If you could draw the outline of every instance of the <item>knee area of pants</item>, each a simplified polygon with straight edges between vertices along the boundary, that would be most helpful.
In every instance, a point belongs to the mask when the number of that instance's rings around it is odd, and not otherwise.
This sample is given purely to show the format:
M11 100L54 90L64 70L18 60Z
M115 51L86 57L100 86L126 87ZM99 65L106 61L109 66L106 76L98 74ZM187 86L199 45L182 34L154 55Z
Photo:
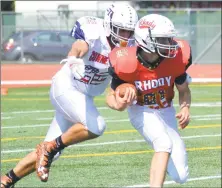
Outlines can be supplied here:
M96 122L98 123L92 123L96 121L89 122L89 125L87 127L90 132L94 133L94 134L99 136L103 134L106 128L106 124L104 119L102 117L98 117Z
M182 170L174 177L171 178L177 183L182 184L183 184L187 182L189 174L188 170L184 169Z
M164 135L161 135L153 141L153 144L152 142L155 152L166 152L171 153L173 145L171 140L167 134L162 134Z

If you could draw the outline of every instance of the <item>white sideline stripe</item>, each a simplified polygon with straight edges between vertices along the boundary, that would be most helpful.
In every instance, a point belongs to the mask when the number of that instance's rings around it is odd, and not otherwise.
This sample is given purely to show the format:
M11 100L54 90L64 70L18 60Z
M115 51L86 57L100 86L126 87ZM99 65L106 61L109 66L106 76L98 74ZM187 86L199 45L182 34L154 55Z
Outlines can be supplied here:
M123 141L118 141L108 142L96 143L82 144L78 144L70 146L68 147L80 147L95 146L108 145L119 144L130 143L134 143L145 142L145 140L127 140ZM199 135L191 136L187 136L181 137L184 139L193 139L198 138L213 137L217 137L222 135L220 134L217 134L213 135ZM18 149L16 150L5 150L1 151L2 155L4 153L16 153L21 152L32 151L35 149Z
M202 83L215 82L220 82L221 84L221 78L192 78L192 82L197 83L195 82L199 83L198 82Z
M9 81L5 80L7 81L1 81L1 85L21 85L21 84L25 85L40 84L44 84L48 85L51 84L51 80L13 80Z
M40 84L49 85L51 84L51 80L14 80L8 81L10 80L3 80L5 81L1 81L1 85L27 85ZM192 82L194 83L198 82L196 83L206 83L219 82L219 83L221 82L221 78L192 78Z
M212 179L217 179L221 178L221 175L217 175L219 176L207 176L192 178L190 178L187 180L188 182L193 181L205 180ZM135 188L140 187L149 187L149 184L144 184L142 185L136 185L128 186L124 186L124 188L133 187L137 187ZM177 184L173 181L165 181L164 183L165 185L168 184Z
M36 110L32 111L19 111L5 112L1 112L1 115L8 114L18 114L33 113L40 113L45 112L43 113L50 112L54 112L54 110ZM192 107L212 107L221 106L221 102L212 102L208 103L192 103ZM108 107L97 107L97 109L102 110L112 110ZM175 108L176 107L180 106L178 104L174 104Z
M1 129L10 129L23 128L27 128L42 127L46 127L50 126L50 122L49 124L39 124L29 125L25 125L9 126L1 126ZM190 116L196 120L216 120L221 119L221 115L219 114L211 114L213 115L208 115L196 116L197 117L201 117L199 118L195 118L195 116ZM107 123L112 122L128 122L131 120L127 119L114 119L115 117L108 118L109 117L105 118L105 119ZM52 118L42 118L42 120L52 120ZM34 119L37 120L39 119ZM204 118L205 117L207 118Z

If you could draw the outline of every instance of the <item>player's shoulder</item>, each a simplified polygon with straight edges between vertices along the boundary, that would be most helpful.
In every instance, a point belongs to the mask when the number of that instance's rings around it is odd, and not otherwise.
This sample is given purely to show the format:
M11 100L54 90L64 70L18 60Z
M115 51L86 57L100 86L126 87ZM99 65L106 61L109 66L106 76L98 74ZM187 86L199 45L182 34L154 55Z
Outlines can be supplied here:
M99 18L91 16L82 16L84 17L80 17L77 21L81 26L86 26L86 25L90 27L90 26L92 27L98 25L102 25L103 21L101 18Z
M178 44L178 52L177 56L181 56L183 60L183 61L187 61L190 57L191 53L191 48L189 43L188 42L188 41L180 39L175 39L175 40Z
M126 81L126 80L130 79L130 77L134 75L137 69L138 63L136 56L136 47L116 47L118 48L114 48L109 55L109 59L112 66L116 74L122 79Z
M171 67L174 67L174 72L176 73L180 73L182 74L192 63L192 59L191 48L189 44L186 40L179 39L175 39L175 40L178 44L178 46L177 53L175 58L172 58L165 61L171 61Z
M75 26L77 27L81 27L81 30L90 38L95 39L99 38L101 32L103 28L103 20L99 18L91 16L84 16L80 18L79 18L76 22Z

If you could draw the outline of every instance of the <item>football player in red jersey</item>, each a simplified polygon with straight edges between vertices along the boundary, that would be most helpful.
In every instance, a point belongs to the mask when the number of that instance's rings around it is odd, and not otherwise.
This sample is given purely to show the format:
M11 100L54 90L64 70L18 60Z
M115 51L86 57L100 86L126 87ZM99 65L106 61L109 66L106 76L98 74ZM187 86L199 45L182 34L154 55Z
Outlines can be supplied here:
M176 117L182 130L188 125L190 117L191 93L188 85L191 79L186 72L187 68L191 65L192 61L190 45L184 40L175 39L176 31L172 22L167 17L156 14L151 14L141 18L136 24L135 35L137 46L133 47L120 48L116 48L111 52L109 56L112 67L110 71L113 76L110 90L107 96L106 102L110 108L121 111L127 108L131 123L144 138L153 148L155 152L151 163L150 174L150 187L162 187L165 179L166 172L175 182L182 183L186 182L189 174L187 160L187 155L184 143L179 134L177 124ZM118 85L125 82L133 84L136 86L138 94L136 95L135 91L129 87L126 91L123 99L119 96L118 91L115 91ZM177 115L173 106L174 90L174 84L179 92L179 99L180 109ZM137 99L137 104L132 102Z

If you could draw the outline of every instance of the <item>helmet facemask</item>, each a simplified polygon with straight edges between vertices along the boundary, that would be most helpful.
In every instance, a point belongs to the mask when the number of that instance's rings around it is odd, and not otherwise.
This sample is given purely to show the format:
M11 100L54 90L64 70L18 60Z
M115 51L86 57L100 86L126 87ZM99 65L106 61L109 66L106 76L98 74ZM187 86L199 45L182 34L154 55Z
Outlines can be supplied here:
M153 42L152 42L155 47L158 54L163 57L168 58L174 58L176 56L177 52L178 45L176 41L173 40L173 37L158 37L154 38Z
M174 40L173 41L173 37L148 37L148 39L144 40L142 38L143 43L147 46L141 45L137 42L138 46L140 46L145 52L150 53L157 53L159 56L167 58L174 58L176 56L178 47L178 43Z
M124 27L124 28L113 24L109 24L111 25L111 42L116 46L121 47L125 47L129 44L134 42L134 38L133 37L134 33L134 29L128 29ZM124 35L126 36L122 36L122 33L126 33L126 32L128 33ZM128 36L125 35L129 34L128 35Z

